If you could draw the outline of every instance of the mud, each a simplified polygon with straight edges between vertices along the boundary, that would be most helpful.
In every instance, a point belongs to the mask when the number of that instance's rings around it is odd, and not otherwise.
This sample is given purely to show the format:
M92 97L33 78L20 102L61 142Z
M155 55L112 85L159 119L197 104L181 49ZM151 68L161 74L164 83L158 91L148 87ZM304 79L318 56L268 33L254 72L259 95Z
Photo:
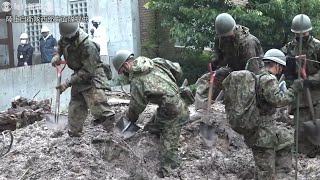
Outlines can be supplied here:
M159 153L158 149L159 141L157 137L141 130L133 137L125 141L103 130L101 126L93 126L91 123L93 117L88 117L85 126L83 134L80 138L70 138L67 134L67 129L57 130L48 129L44 121L38 121L26 127L12 131L15 137L13 147L10 153L0 159L0 179L38 179L42 180L53 179L117 179L121 180L144 179L159 179L156 174L159 167L159 163L158 159ZM216 130L217 140L215 146L211 148L207 148L203 145L198 133L198 129L200 118L204 119L203 115L198 118L193 106L189 107L192 117L192 121L185 125L180 138L181 144L180 151L180 155L182 162L181 166L177 169L175 176L165 179L202 180L222 180L253 179L254 175L254 163L251 151L245 145L241 136L230 129L225 116L223 105L217 103L212 106L212 112L208 122L212 123ZM299 174L298 179L320 179L320 157L310 159L300 155L298 164ZM156 108L153 104L148 107L140 117L138 123L142 128L151 117ZM117 117L127 109L126 103L120 103L112 106L117 113ZM294 179L294 169L289 176L282 179Z

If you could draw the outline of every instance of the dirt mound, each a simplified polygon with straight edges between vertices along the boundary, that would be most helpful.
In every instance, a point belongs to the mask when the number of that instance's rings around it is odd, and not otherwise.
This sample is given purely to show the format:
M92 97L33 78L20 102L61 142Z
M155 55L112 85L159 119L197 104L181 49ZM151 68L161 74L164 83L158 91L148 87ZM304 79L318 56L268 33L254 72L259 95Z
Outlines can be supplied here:
M0 159L0 179L38 179L42 180L53 179L119 179L123 180L142 179L158 179L156 174L159 167L159 163L158 159L159 153L159 139L155 136L141 130L133 137L125 141L114 136L110 133L105 132L101 126L93 126L91 123L92 117L89 117L85 124L84 133L82 137L78 138L69 138L65 129L59 130L53 130L46 127L45 121L39 121L24 128L18 129L13 132L15 138L13 147L10 153ZM214 179L253 179L254 163L251 152L244 143L242 136L231 130L225 118L223 105L219 104L212 105L213 110L210 121L216 129L217 137L217 141L214 147L209 149L204 147L198 133L199 120L197 118L185 125L182 131L181 138L180 156L182 160L182 164L178 169L175 177L165 178L168 179L199 180ZM320 179L319 158L310 159L303 157L299 157L299 179ZM143 126L151 117L157 106L151 105L150 104L138 120L139 126ZM117 117L128 108L122 104L112 107L118 112ZM291 176L283 179L293 179L294 171L292 171ZM194 118L194 109L191 105L190 110Z

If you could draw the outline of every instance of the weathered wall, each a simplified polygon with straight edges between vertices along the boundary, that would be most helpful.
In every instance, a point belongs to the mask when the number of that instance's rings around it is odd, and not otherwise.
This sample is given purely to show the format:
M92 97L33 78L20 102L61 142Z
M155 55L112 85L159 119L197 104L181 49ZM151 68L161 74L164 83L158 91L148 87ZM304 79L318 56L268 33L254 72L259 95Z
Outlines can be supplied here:
M12 100L15 96L20 96L24 97L31 98L40 90L39 94L34 98L41 100L48 98L52 98L52 109L55 105L56 91L55 87L57 84L57 74L55 69L49 64L40 64L32 66L4 69L0 70L0 111L2 111L9 107ZM60 110L63 111L67 111L68 104L70 100L70 87L61 95ZM62 74L62 83L68 78L70 79L70 77L73 71L66 67ZM121 88L117 87L112 87L112 91L121 91ZM129 86L124 86L124 90L127 92L131 92Z
M57 83L56 70L49 64L41 64L37 65L25 67L13 68L0 70L0 111L5 110L9 106L11 101L14 97L19 95L23 97L31 98L40 90L41 90L35 99L39 99L52 98L54 104L56 91L55 87ZM70 88L66 92L61 95L61 110L66 110L67 105L70 98ZM62 82L71 75L71 70L67 66L63 72L62 78Z

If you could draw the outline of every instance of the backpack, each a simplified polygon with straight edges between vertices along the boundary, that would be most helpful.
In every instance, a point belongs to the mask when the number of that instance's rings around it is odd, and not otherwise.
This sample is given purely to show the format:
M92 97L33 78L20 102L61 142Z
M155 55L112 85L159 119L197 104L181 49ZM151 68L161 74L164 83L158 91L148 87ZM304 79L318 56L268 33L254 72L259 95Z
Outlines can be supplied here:
M257 93L258 84L260 79L263 74L259 75L254 74L254 73L247 70L242 70L238 71L234 71L229 74L222 83L223 88L224 92L224 101L226 114L232 129L238 133L242 135L249 132L254 129L258 126L258 119L259 113Z

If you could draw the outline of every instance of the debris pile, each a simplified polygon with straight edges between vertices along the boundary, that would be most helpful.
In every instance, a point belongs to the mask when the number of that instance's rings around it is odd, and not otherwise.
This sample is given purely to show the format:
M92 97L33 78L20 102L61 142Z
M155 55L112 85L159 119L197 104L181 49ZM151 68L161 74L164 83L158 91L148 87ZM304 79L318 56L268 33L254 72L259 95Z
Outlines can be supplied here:
M12 100L10 109L9 107L5 112L0 112L0 132L4 131L5 130L13 130L24 127L37 121L41 121L43 118L43 113L52 111L51 110L51 100L49 99L38 101L32 99L28 99L23 97L17 96Z
M92 125L92 118L90 115L85 123L83 136L78 138L70 138L67 134L67 128L56 130L47 128L45 121L38 121L26 127L13 131L14 139L12 150L6 155L0 159L0 179L22 179L26 180L35 179L43 180L50 179L98 179L122 180L143 179L159 179L157 176L157 171L159 167L159 139L155 136L141 130L131 138L125 141L109 132L104 131L102 127ZM203 147L198 128L201 117L195 113L193 105L189 107L193 119L185 125L180 138L181 146L179 149L182 162L176 173L175 177L165 178L172 180L212 180L219 179L223 180L254 179L254 163L251 150L247 148L243 140L243 137L233 131L228 125L224 111L223 105L219 103L215 103L212 107L212 112L210 121L215 128L217 136L217 140L214 147L210 148ZM309 159L303 156L299 156L298 171L299 169L298 179L312 180L320 179L320 158ZM138 125L142 127L147 123L158 106L148 104L147 108L139 118ZM128 108L122 98L119 104L115 103L112 107L117 113L117 118ZM283 179L294 179L294 169L290 175Z

